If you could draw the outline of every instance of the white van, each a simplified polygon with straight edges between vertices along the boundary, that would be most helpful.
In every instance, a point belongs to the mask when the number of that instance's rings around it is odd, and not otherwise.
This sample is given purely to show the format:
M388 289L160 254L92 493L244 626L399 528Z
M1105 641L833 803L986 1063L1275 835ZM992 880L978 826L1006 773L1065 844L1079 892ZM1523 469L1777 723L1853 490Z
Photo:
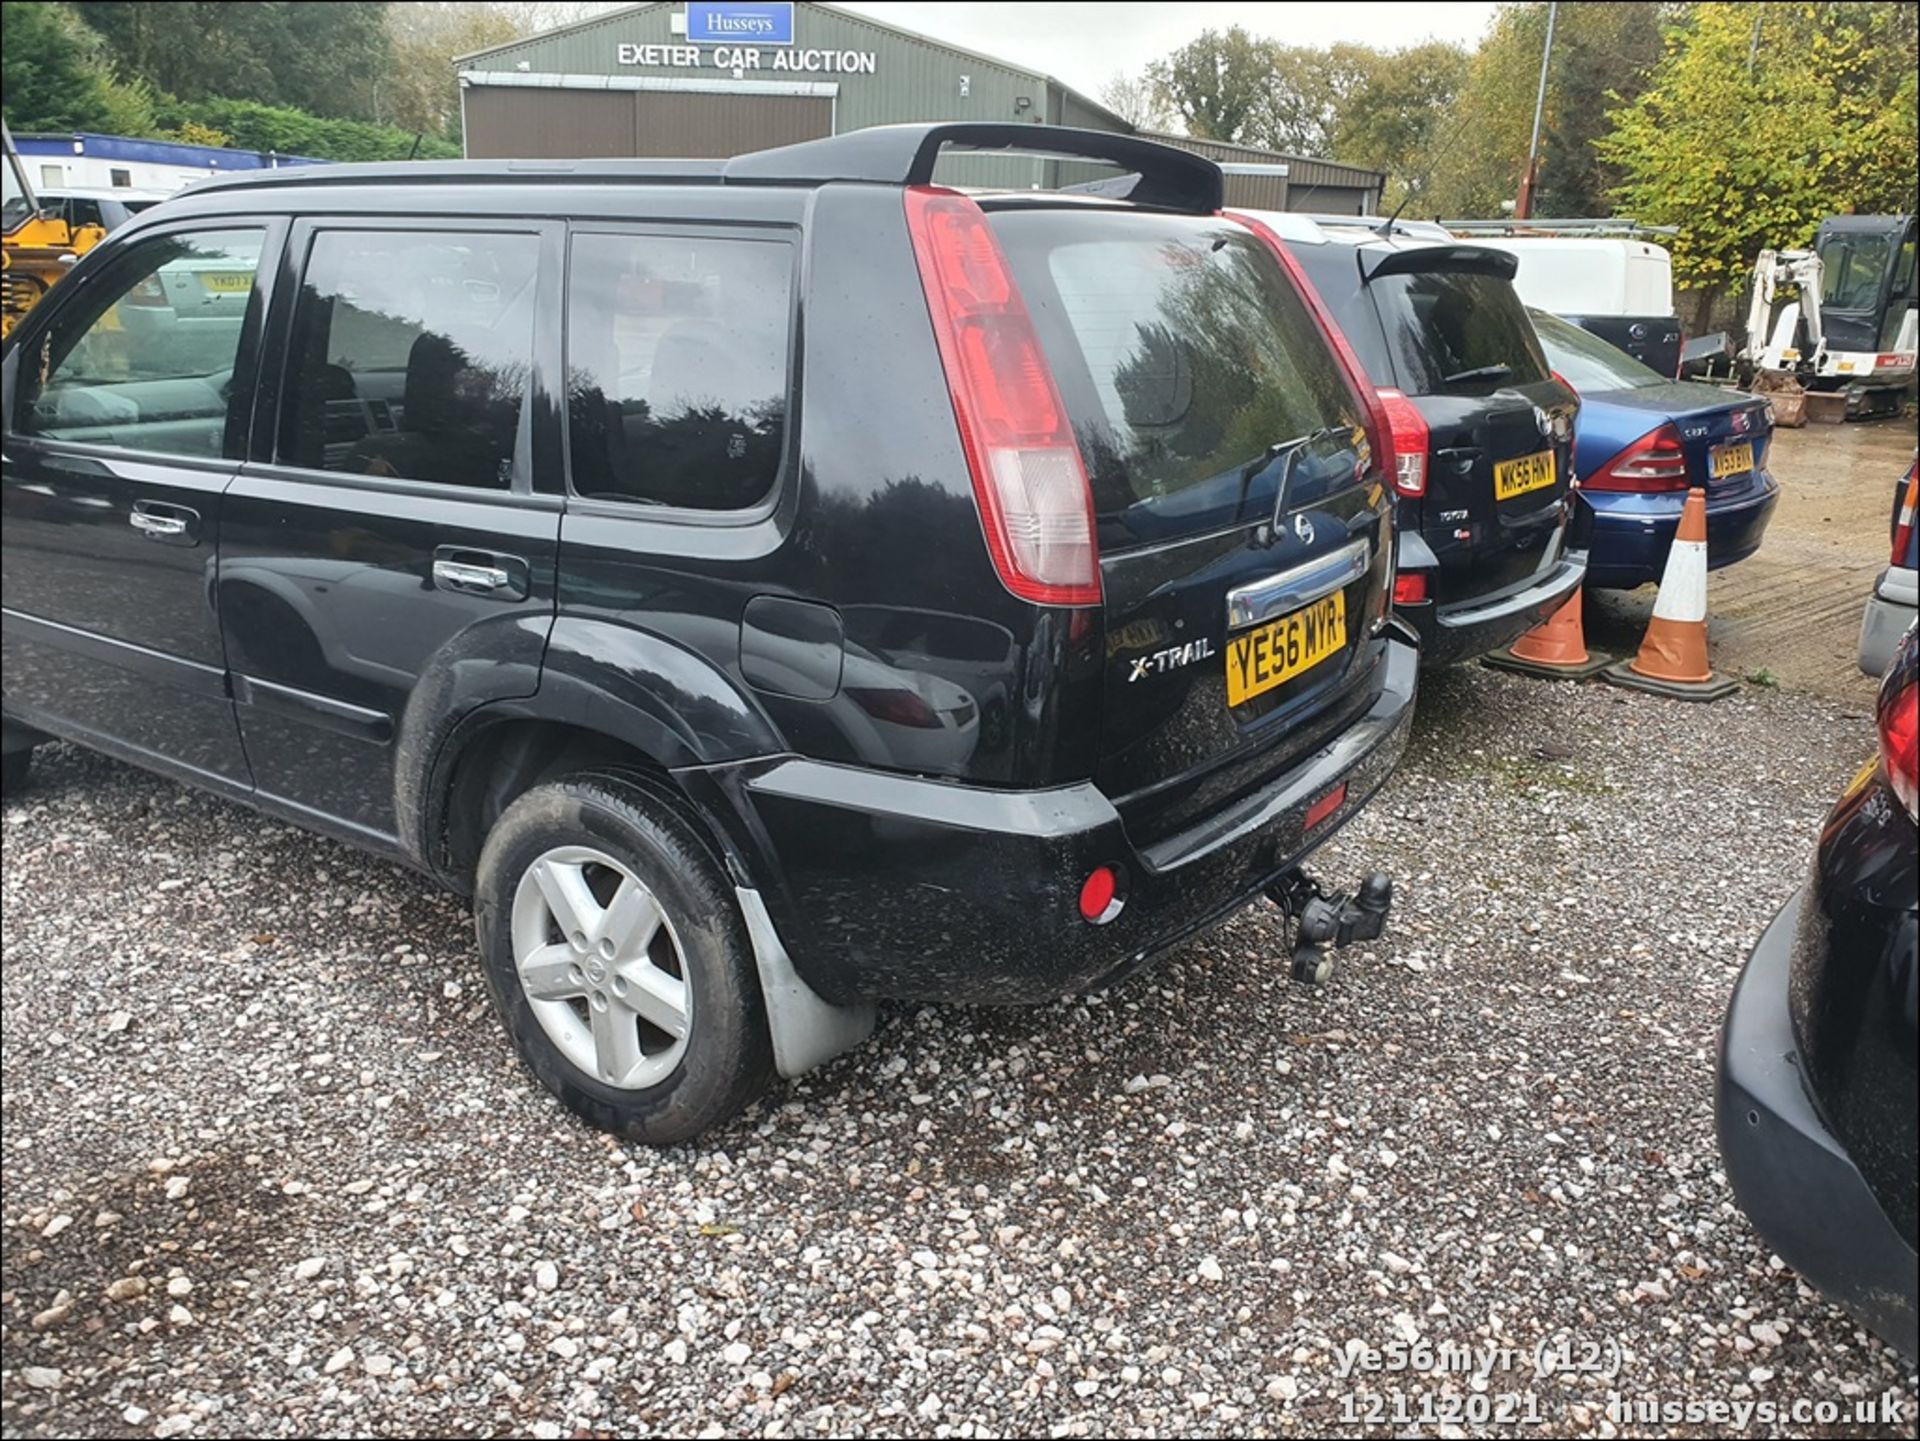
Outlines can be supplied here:
M1661 374L1677 374L1683 333L1674 312L1671 257L1664 247L1639 239L1577 236L1504 236L1475 233L1469 235L1474 244L1509 251L1521 262L1513 284L1526 305L1556 314L1616 345Z

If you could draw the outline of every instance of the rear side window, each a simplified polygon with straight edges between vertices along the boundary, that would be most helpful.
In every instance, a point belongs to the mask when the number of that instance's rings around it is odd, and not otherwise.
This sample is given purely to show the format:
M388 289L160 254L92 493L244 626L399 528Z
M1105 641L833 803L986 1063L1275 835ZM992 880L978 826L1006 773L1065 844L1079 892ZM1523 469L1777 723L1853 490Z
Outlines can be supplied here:
M283 395L279 444L280 462L305 468L490 489L509 488L531 372L539 239L533 235L456 232L327 230L315 234L296 303L290 359Z
M1510 282L1500 277L1473 272L1439 271L1375 277L1367 286L1381 320L1402 390L1412 395L1481 395L1503 386L1531 384L1548 379L1548 370L1525 310Z
M1546 356L1553 370L1579 393L1651 388L1668 383L1666 378L1604 340L1568 322L1540 311L1529 312Z
M741 511L765 499L777 479L785 444L794 249L783 239L672 235L576 234L572 243L567 314L567 362L571 483L576 493L590 498L707 511Z
M1289 506L1310 502L1317 490L1353 479L1353 444L1364 445L1360 406L1310 314L1263 242L1239 225L1211 218L1038 210L994 212L991 221L1010 261L1073 424L1092 487L1102 546L1109 549L1231 526L1271 514L1284 465L1277 454L1329 428L1339 433L1342 450L1315 447L1290 493Z

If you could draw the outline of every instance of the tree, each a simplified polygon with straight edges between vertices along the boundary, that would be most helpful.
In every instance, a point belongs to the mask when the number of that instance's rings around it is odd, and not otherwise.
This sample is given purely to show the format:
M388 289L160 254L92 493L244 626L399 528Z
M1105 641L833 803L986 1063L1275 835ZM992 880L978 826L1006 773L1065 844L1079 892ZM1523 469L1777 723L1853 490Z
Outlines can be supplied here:
M1154 94L1183 124L1188 134L1201 138L1230 142L1240 141L1265 92L1272 66L1271 47L1236 25L1223 33L1209 29L1164 59L1150 64L1147 75Z
M392 5L388 12L389 65L378 90L376 118L409 130L452 137L458 134L460 103L457 75L452 62L458 56L516 39L524 31L502 6L465 3L412 3Z
M384 1L335 0L322 4L269 0L237 5L216 0L178 0L162 5L139 0L83 0L73 8L105 41L119 66L161 91L189 100L220 96L298 107L326 116L361 117L374 113L377 84L388 62Z
M1467 80L1472 59L1462 47L1444 42L1432 42L1380 55L1345 98L1336 116L1330 158L1383 171L1388 177L1381 204L1391 211L1410 195L1424 198L1430 188L1436 151L1449 131L1447 121Z
M35 0L6 0L0 7L0 23L4 24L5 44L0 53L0 87L7 124L20 131L92 131L147 134L153 125L150 97L143 85L122 83L114 77L99 37L80 24L67 6Z
M1591 0L1559 4L1547 87L1535 215L1604 215L1616 176L1602 167L1594 153L1593 142L1608 130L1607 108L1640 94L1661 54L1661 20L1677 7ZM1449 125L1438 139L1430 203L1434 212L1466 217L1499 215L1502 201L1514 200L1526 163L1547 20L1545 3L1504 4L1473 61Z
M1696 317L1707 312L1718 295L1743 280L1760 249L1808 245L1821 218L1837 212L1910 211L1920 177L1920 132L1916 117L1916 29L1913 6L1873 2L1699 5L1671 30L1650 87L1615 111L1599 151L1624 177L1614 191L1622 208L1642 220L1680 226L1671 245L1677 281L1693 292Z
M1172 125L1175 118L1172 111L1162 100L1147 75L1130 76L1123 72L1115 72L1101 87L1097 95L1101 104L1137 129L1163 131Z

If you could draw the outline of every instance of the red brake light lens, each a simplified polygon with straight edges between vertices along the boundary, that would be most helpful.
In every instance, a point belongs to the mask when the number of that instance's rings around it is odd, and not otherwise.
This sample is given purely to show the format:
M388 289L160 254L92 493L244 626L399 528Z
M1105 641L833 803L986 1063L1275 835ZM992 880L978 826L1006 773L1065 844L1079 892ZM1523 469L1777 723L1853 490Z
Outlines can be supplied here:
M1425 571L1400 572L1394 580L1394 601L1397 605L1425 603L1429 597L1429 576Z
M1910 815L1920 817L1920 679L1916 679L1914 635L1910 632L1882 685L1877 708L1877 717L1882 762L1890 785Z
M1584 490L1643 493L1683 492L1689 488L1688 464L1677 428L1669 423L1641 437L1617 454L1581 484Z
M1413 498L1426 493L1430 433L1428 425L1416 406L1399 389L1382 388L1377 391L1390 427L1394 464L1394 487L1400 493Z
M1920 509L1920 462L1909 468L1904 494L1892 533L1890 564L1897 567L1910 564L1908 557L1916 521L1916 511Z
M999 245L979 205L964 195L933 187L909 187L905 194L906 217L992 560L1005 586L1017 596L1041 605L1097 606L1101 597L1092 495L1079 450L1037 335Z
M901 688L878 688L846 687L844 693L864 711L875 719L897 725L919 729L936 729L940 724L938 716L922 697L912 691Z

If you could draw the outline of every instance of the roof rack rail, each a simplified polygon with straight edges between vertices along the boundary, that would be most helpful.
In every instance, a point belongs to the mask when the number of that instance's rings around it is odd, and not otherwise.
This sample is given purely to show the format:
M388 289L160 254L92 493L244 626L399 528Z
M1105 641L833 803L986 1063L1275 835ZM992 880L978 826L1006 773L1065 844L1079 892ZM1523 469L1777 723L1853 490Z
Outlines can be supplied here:
M192 194L252 185L427 184L468 184L509 179L582 183L651 181L658 183L752 185L813 185L842 181L898 185L929 185L942 150L1012 153L1108 163L1128 172L1103 183L1102 192L1155 208L1204 213L1218 211L1224 198L1221 167L1199 154L1125 134L1022 123L958 122L879 126L720 160L555 160L447 161L313 166L213 177L192 184Z
M837 180L906 185L929 185L941 151L1004 152L1109 163L1139 176L1125 197L1136 203L1169 209L1213 213L1224 201L1221 167L1194 152L1120 133L1010 122L949 122L878 126L735 157L724 164L726 183L818 183Z
M1439 222L1450 231L1467 234L1489 234L1506 236L1603 235L1676 235L1679 231L1679 226L1646 224L1630 218L1609 218L1513 219L1489 220L1446 220Z

